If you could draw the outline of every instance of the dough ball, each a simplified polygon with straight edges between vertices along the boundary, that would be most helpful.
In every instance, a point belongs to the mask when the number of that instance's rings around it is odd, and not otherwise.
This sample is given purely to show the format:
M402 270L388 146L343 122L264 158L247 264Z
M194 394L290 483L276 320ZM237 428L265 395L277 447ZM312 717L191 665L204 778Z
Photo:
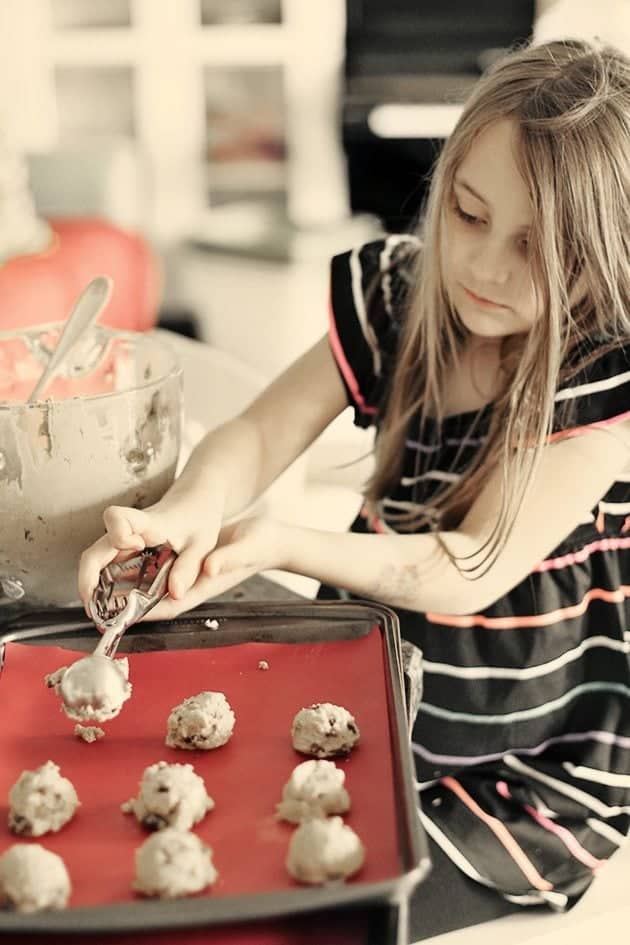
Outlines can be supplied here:
M300 753L322 758L348 754L359 740L360 733L354 718L345 708L329 703L317 703L299 711L294 718L291 731L293 746Z
M298 765L293 771L283 790L282 800L276 807L278 817L294 824L315 817L325 817L331 814L342 814L350 809L350 798L344 786L345 773L332 762L325 760L309 760Z
M19 843L12 846L0 858L0 906L6 906L19 912L31 913L47 909L62 909L66 907L71 891L70 879L64 863L61 857L38 844Z
M235 716L223 693L206 691L186 699L172 710L168 718L166 744L170 747L191 750L209 750L224 745L230 738L234 728Z
M214 800L207 794L203 779L195 773L192 764L171 764L161 761L146 768L140 782L138 796L122 805L123 811L134 813L139 822L151 830L158 830L168 827L173 827L183 831L188 830L203 819L208 811L214 809Z
M103 738L105 734L104 730L96 726L84 726L78 723L75 725L74 732L75 736L87 743L93 743L98 740Z
M71 819L80 803L73 785L67 778L61 776L59 767L50 760L34 771L25 770L20 776L9 792L9 827L14 833L30 837L37 837L49 832L56 832Z
M290 842L286 864L288 872L298 881L310 884L322 884L330 881L343 880L355 874L362 867L365 857L365 850L357 834L348 826L344 824L341 817L337 816L324 819L314 819L303 822L294 832Z
M147 896L169 899L181 897L198 892L215 882L218 874L212 862L212 851L194 834L169 827L152 835L136 850L136 876L133 888Z

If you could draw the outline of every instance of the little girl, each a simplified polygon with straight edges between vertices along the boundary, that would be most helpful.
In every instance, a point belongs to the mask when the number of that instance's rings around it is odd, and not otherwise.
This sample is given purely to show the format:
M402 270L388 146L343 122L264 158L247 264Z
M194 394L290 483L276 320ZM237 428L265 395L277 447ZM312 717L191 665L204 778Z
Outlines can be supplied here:
M398 610L403 635L424 653L424 697L412 736L424 825L429 835L467 876L519 904L544 903L561 910L577 900L626 835L630 810L630 675L629 671L630 513L630 63L621 53L575 41L551 43L510 53L479 81L437 163L420 235L390 236L333 259L330 332L237 418L206 436L164 499L145 511L112 507L105 511L106 534L82 555L78 587L85 602L102 567L119 554L169 540L179 553L166 598L151 616L169 618L261 570L281 568L322 581L321 597L336 593L380 600ZM375 467L361 512L348 534L322 532L253 516L224 527L221 523L249 505L350 402L358 425L377 427Z

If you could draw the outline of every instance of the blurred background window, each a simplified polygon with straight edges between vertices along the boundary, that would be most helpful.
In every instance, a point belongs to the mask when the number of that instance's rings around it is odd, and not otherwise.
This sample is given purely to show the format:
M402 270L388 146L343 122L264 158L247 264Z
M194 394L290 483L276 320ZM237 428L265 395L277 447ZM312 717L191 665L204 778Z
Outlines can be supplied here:
M54 73L55 89L59 122L58 127L60 141L77 139L82 137L105 136L131 137L135 136L134 97L134 72L130 66L112 67L74 66L56 68Z
M282 0L201 0L201 25L209 25L225 23L280 23L282 19Z
M209 205L221 205L231 200L260 199L286 205L286 165L287 151L285 129L285 106L282 69L278 67L240 68L209 68L204 69L205 110L207 127L208 201Z
M126 27L131 25L131 0L76 0L50 0L50 14L52 23L55 28L65 29L90 27L91 28Z

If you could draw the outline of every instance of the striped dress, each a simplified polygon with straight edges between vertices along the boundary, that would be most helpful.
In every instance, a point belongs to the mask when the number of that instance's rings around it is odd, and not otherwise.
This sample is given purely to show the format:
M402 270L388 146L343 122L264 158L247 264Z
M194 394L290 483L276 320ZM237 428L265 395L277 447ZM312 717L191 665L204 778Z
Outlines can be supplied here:
M629 671L630 525L630 475L617 480L592 510L584 509L584 520L520 583L483 611L465 616L399 611L402 634L424 653L424 694L412 735L422 820L428 834L465 874L517 904L543 904L562 910L575 903L627 835L630 810L630 675ZM410 236L391 236L333 258L330 341L358 426L376 425L396 352L401 310L419 243ZM426 503L446 478L458 477L485 440L492 406L446 418L440 427L429 419L420 438L418 419L410 424L400 483L382 502L377 518L359 514L351 530L363 533L393 529L387 514L409 503ZM559 408L569 399L573 408L570 427L557 420L553 437L576 435L591 425L610 425L630 415L630 345L605 352L555 394ZM343 594L323 586L319 598Z

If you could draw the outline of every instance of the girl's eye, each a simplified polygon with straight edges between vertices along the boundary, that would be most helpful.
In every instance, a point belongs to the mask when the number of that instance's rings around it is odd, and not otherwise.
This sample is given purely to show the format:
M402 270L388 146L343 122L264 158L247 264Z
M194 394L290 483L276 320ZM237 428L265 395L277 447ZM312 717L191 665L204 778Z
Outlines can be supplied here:
M466 213L459 204L456 200L453 205L456 215L462 220L466 223L472 225L476 224L480 222L480 218L470 214Z

